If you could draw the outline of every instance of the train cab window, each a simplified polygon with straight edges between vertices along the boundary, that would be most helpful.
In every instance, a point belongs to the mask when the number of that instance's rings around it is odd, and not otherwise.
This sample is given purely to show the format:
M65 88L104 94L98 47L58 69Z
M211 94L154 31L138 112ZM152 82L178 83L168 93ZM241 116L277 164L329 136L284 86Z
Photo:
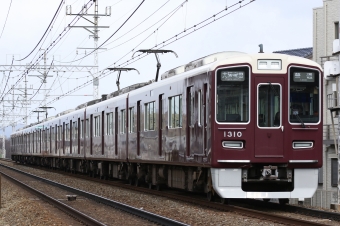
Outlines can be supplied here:
M124 108L122 111L121 109L121 113L120 128L120 133L123 134L125 133L126 117L126 113Z
M112 135L113 133L113 112L111 112L107 114L107 119L106 122L107 120L106 128L107 126L106 130L106 134L108 135Z
M133 133L134 131L135 126L134 125L134 107L130 107L132 108L129 108L129 123L128 121L129 129L129 133Z
M146 104L145 105L145 124L144 122L145 127L145 131L155 130L155 102L150 102Z
M257 114L258 112L257 123L258 127L280 127L281 125L281 110L280 112L281 106L281 86L280 84L268 83L262 83L258 84L258 92L257 90L258 96L257 107L258 109Z
M290 123L296 123L300 124L305 123L318 123L320 120L320 114L319 116L320 108L320 94L319 90L320 84L320 77L318 71L304 68L291 67L289 71L290 84L289 91L289 119Z
M224 123L245 123L249 122L249 109L250 104L249 97L249 67L234 67L232 68L221 69L217 71L216 80L216 118L217 122Z
M182 127L182 95L176 95L178 96L169 97L169 121L168 119L169 124L169 128L177 128Z
M100 116L96 116L95 118L94 116L94 135L95 137L99 137L100 135L100 127L101 129L100 122Z

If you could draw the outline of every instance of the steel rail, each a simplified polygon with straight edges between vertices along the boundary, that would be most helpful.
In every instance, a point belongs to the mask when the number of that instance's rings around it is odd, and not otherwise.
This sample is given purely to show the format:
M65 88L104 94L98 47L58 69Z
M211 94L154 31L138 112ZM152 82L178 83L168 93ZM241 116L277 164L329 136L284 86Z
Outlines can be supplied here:
M280 210L286 211L289 212L302 214L307 216L320 217L336 221L340 221L340 213L320 210L307 208L307 207L291 205L281 205L277 203L268 202L264 202L259 200L243 200L237 199L232 203L242 203L249 204L253 206L257 206L265 208Z
M168 226L188 226L187 224L168 218L140 209L131 206L118 202L102 197L101 196L84 191L65 185L46 179L26 172L19 170L9 166L4 165L0 163L0 166L7 168L20 173L31 177L52 185L68 191L104 204L134 215L158 224Z
M58 208L58 209L75 218L86 225L93 226L104 226L106 225L97 220L61 202L43 193L36 189L35 189L28 185L3 172L1 172L1 174L21 187L46 201L47 202Z

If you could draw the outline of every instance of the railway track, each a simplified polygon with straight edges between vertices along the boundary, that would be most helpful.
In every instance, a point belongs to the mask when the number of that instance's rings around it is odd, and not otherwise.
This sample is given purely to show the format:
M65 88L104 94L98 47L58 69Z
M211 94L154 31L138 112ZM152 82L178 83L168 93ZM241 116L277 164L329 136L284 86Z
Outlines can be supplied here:
M34 175L2 164L0 164L2 167L6 168L6 171L9 170L19 173L32 178L36 180L40 181L67 191L70 193L78 195L106 205L146 220L160 225L177 226L181 226L188 225L183 223L143 210L121 203L93 194L77 189L40 177ZM59 209L70 215L86 225L107 225L98 220L93 218L58 200L22 182L3 170L1 170L1 174L21 187L33 193L47 202L55 206Z
M218 210L224 211L233 212L246 216L259 219L263 219L279 223L293 225L325 225L320 223L316 222L302 220L283 216L275 214L268 213L238 206L236 207L237 203L232 203L235 205L222 205L219 203L209 202L204 199L200 198L195 198L181 194L177 194L166 192L162 192L155 190L148 189L148 188L132 186L127 184L124 184L120 181L112 181L102 180L94 178L81 175L78 174L76 177L92 181L99 183L111 185L144 193L160 196L166 197L172 199L178 200L213 209ZM337 219L336 213L327 213L328 216L334 214L331 219ZM76 175L72 174L63 172L62 173L73 177ZM319 217L330 219L322 215L320 217L320 212L318 216ZM312 210L311 209L308 215L311 215ZM46 171L46 167L42 169ZM54 170L51 172L55 172Z

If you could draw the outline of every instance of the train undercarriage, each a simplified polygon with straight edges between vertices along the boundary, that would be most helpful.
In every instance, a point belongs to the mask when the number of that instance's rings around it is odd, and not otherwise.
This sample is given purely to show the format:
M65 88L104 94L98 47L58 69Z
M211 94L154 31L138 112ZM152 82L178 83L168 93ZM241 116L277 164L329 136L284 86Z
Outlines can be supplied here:
M212 186L209 168L197 167L180 166L157 164L130 162L107 161L97 160L62 158L30 156L17 156L13 155L12 160L23 164L40 166L67 171L69 172L86 174L93 177L98 177L102 179L115 179L126 180L132 185L139 186L145 184L150 188L154 187L159 190L163 187L175 188L195 192L203 192L208 194L208 197L212 197L214 193Z
M115 179L126 180L129 184L137 186L147 186L159 190L165 187L179 189L194 192L206 193L209 202L218 197L222 203L228 203L229 198L260 198L267 200L274 198L278 198L280 203L284 204L288 203L289 198L307 198L309 193L313 194L315 189L314 182L315 182L314 169L289 169L283 166L285 165L275 166L256 165L248 169L219 169L206 167L188 166L158 164L135 162L110 161L68 158L49 157L13 155L11 159L22 164L34 165L63 170L68 172L85 174L103 179Z

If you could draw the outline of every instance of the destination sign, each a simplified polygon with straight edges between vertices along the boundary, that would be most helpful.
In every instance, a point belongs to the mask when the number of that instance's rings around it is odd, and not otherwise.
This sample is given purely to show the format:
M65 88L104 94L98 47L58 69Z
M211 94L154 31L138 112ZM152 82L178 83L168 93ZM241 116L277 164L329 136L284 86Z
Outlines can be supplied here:
M314 82L315 80L315 73L313 72L294 72L293 77L293 81L296 82Z
M244 81L245 79L245 73L242 71L222 71L221 74L221 81Z

